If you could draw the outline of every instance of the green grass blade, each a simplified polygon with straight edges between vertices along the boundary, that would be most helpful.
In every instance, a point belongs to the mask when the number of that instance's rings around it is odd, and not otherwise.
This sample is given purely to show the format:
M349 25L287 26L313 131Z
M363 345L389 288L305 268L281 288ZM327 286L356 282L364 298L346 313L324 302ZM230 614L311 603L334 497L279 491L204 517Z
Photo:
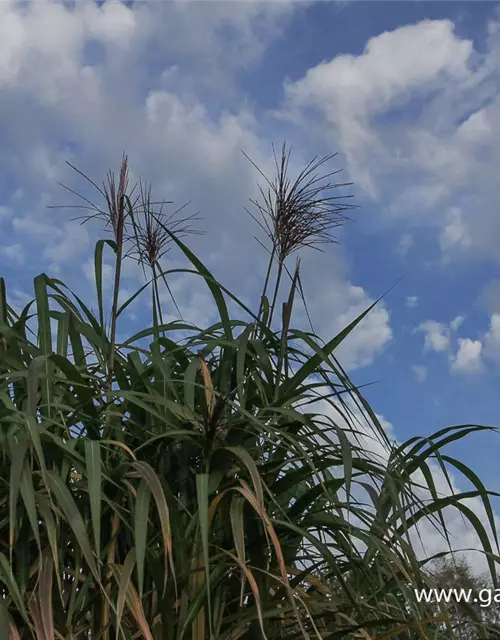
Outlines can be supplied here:
M169 509L161 483L160 479L154 470L147 462L142 461L132 462L132 467L136 470L145 481L154 498L158 512L160 521L166 565L169 564L171 569L174 582L176 581L175 570L172 553L172 538ZM167 573L165 570L165 585L167 578Z
M200 529L202 549L204 561L206 582L210 633L213 634L213 625L211 599L210 572L209 549L209 529L208 506L208 499L209 473L196 474L197 501Z
M16 515L17 505L25 459L26 451L27 453L28 443L21 441L12 444L11 455L12 456L10 468L9 489L9 545L11 554L15 538L18 521Z
M102 266L103 268L103 251L106 244L112 248L116 254L116 243L111 240L107 239L105 240L100 240L95 244L94 261L95 279L97 300L99 313L99 323L103 331L105 330L104 314L103 295Z
M34 283L36 301L38 328L38 340L41 353L45 355L52 353L52 341L50 319L49 300L47 290L47 277L44 273L35 278Z
M50 490L54 494L57 503L60 507L66 518L66 520L71 529L87 563L98 583L100 582L99 573L97 569L95 558L82 516L68 488L59 475L55 472L49 471L47 475Z
M39 532L38 518L35 501L35 495L33 483L32 471L27 459L25 457L23 470L21 478L20 489L24 504L39 552L41 553L42 549Z
M100 442L86 438L85 443L85 452L86 468L88 488L94 537L95 552L98 563L97 567L100 575L101 537L101 507L102 485L101 452Z
M10 622L8 613L8 609L6 601L2 598L0 598L0 637L10 640L11 636L10 631Z
M131 296L123 303L119 307L117 311L117 319L138 297L152 282L148 282L143 285Z
M134 535L136 555L136 563L137 569L139 594L142 599L143 595L145 559L149 524L149 512L151 493L144 479L142 479L137 490L135 502L135 516Z
M127 555L124 563L123 570L120 576L116 609L116 640L119 638L121 627L121 623L127 596L128 586L130 582L134 567L135 566L136 556L135 548L132 548Z
M317 353L310 358L291 378L285 381L281 387L277 402L282 404L292 398L296 393L297 389L321 364L349 335L364 318L365 318L380 300L377 300L344 329L327 343L322 349L322 353Z

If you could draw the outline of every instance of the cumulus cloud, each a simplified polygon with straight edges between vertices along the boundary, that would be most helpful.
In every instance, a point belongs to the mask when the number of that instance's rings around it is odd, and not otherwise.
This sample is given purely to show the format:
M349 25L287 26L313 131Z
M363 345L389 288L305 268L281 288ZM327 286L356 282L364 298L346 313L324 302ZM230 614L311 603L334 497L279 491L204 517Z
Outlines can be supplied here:
M486 333L484 337L484 356L498 362L500 362L500 314L494 313L491 317L489 330Z
M303 281L307 304L315 332L327 341L336 335L371 306L374 301L367 291L361 287L353 285L349 280L345 265L342 249L338 247L330 256L310 256L303 263ZM377 355L390 343L393 333L391 328L389 311L384 302L380 301L337 349L335 353L343 366L350 370L371 364ZM307 319L304 313L300 314L297 307L296 321L307 327ZM318 278L318 271L331 274L327 282Z
M408 296L406 299L406 304L407 308L415 308L418 304L418 296Z
M430 85L438 88L442 77L458 80L466 78L469 73L468 63L472 50L472 42L455 37L453 23L447 20L426 20L418 24L403 26L371 38L360 55L341 55L328 62L324 62L308 71L305 77L287 86L288 98L293 106L312 101L319 101L327 92L335 103L325 106L332 115L338 105L343 109L341 117L347 117L347 107L354 109L354 115L362 121L375 114L385 111L393 102L407 98L410 92ZM394 55L395 51L400 52L399 56Z
M28 214L22 217L12 217L12 228L29 243L31 241L42 244L43 250L41 257L55 263L66 262L74 259L83 252L88 250L90 243L87 228L75 222L65 222L58 224L49 220L43 221L38 221Z
M424 345L424 350L445 353L448 357L451 371L458 373L477 373L485 370L486 360L493 364L500 364L500 313L493 313L490 318L489 327L486 331L478 332L478 336L474 339L467 337L457 337L455 342L455 336L465 320L464 316L458 316L448 324L430 321L421 324L416 330L425 332ZM414 368L415 374L419 375Z
M112 57L112 63L119 63L119 57L128 56L133 59L142 54L151 43L155 45L160 60L182 59L183 67L193 76L194 66L201 67L200 80L205 76L205 83L222 78L222 68L225 73L256 63L265 51L267 42L280 35L288 17L297 9L290 2L260 3L212 3L208 5L201 2L194 10L190 3L154 3L131 7L115 0L102 3L78 3L73 7L50 0L41 0L21 7L11 4L3 5L0 11L2 65L0 69L0 82L11 85L17 83L42 86L44 81L51 80L44 95L54 97L58 82L70 80L80 69L85 46L96 43L106 49L105 55ZM42 72L43 78L36 79L37 72ZM100 59L101 53L98 49L95 56ZM208 70L211 77L206 79Z
M380 151L381 140L375 127L370 127L371 119L392 107L404 104L415 92L432 90L439 87L442 81L462 81L468 76L468 60L472 50L472 42L455 38L452 22L446 20L438 21L427 20L418 24L403 26L391 32L386 32L370 39L361 56L342 55L308 70L304 78L285 85L287 107L293 110L313 106L323 113L335 136L339 136L340 147L345 151L352 172L357 181L361 181L373 196L375 192L369 165L375 159L373 149Z
M482 343L478 340L472 340L468 338L462 339L458 338L458 350L451 360L451 367L452 371L467 372L476 372L480 370L482 366L481 360L482 348Z
M337 355L345 367L350 369L371 364L376 356L392 338L392 331L389 319L389 312L383 304L378 308L374 308L354 330L337 351ZM348 307L344 313L339 316L335 324L337 331L339 331L351 322L370 306L374 302L362 288L350 286L349 290Z
M459 315L447 324L431 321L423 322L415 331L425 333L424 342L424 351L430 351L447 354L451 371L457 373L470 374L479 372L483 370L483 357L485 353L484 345L488 343L490 352L494 351L495 333L496 326L493 318L490 332L476 339L457 337L455 336L465 320L464 316ZM414 367L414 372L419 380L423 372ZM498 327L500 339L500 321Z
M425 332L424 345L424 349L438 352L447 350L450 344L449 329L444 324L434 321L428 321L421 324L417 329Z
M453 320L451 321L450 326L451 330L453 331L457 331L466 319L462 316L458 316Z
M391 204L385 207L385 213L402 231L400 249L403 253L408 250L412 229L421 226L437 230L438 247L448 261L466 256L498 260L497 241L500 225L495 212L500 193L495 171L500 162L500 152L495 135L500 126L500 70L497 63L500 46L500 29L493 19L489 24L485 52L474 51L472 40L459 36L451 20L425 20L416 24L399 27L371 38L360 55L341 55L310 68L300 79L285 84L285 100L282 112L283 117L317 123L316 129L325 140L336 140L345 153L351 177L365 188L367 196Z
M110 290L112 286L113 282L114 269L112 265L103 262L102 267L102 284L103 290ZM93 259L89 258L82 266L83 271L86 278L90 284L95 284L95 264Z
M440 242L443 252L449 251L456 247L466 247L470 246L471 240L470 232L465 225L463 219L460 209L456 208L452 208L447 215L445 224L440 236Z

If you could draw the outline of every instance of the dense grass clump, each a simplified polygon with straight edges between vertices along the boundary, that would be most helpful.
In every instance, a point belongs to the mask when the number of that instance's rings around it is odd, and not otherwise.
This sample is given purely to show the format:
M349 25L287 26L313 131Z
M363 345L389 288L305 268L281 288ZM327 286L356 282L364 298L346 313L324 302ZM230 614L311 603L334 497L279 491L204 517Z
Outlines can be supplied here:
M457 508L478 533L495 580L495 553L486 530L495 528L488 493L471 470L443 453L445 445L485 427L459 425L397 446L390 442L376 415L335 358L335 351L371 309L327 342L294 326L293 309L303 296L299 264L289 269L290 254L328 242L353 205L335 195L340 186L316 171L331 158L312 161L294 182L288 179L288 154L284 146L275 181L267 180L253 214L268 236L269 265L256 310L248 308L220 284L181 239L192 231L193 218L179 211L168 217L145 185L129 190L127 161L124 157L117 182L111 173L101 189L103 208L87 201L89 217L103 218L112 236L95 244L96 313L60 281L43 274L34 279L34 300L17 314L9 304L4 280L0 280L0 590L0 639L122 640L229 640L259 638L453 638L445 606L437 611L415 601L412 589L434 584L425 566L432 558L418 558L413 545L421 520L429 518L447 541L444 508ZM212 326L196 327L181 320L164 323L160 292L174 275L163 264L167 249L179 251L191 265L183 271L204 280L216 304L219 318ZM434 486L431 460L462 473L474 486L467 494L441 496ZM151 293L151 325L121 342L130 303ZM123 260L136 258L142 265L148 281L128 301L119 302ZM103 294L103 252L114 255L114 291L108 305ZM476 496L482 499L489 522L485 527L462 500ZM387 455L383 460L365 450L366 434L382 443ZM228 300L241 311L229 314ZM486 634L485 624L478 624L478 634Z

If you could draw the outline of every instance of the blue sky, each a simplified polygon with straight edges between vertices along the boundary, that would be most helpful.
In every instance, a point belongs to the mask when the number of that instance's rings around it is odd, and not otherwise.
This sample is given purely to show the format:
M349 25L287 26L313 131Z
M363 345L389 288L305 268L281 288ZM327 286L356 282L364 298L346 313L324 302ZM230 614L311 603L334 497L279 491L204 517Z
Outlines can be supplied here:
M110 167L118 168L122 151L127 150L133 175L153 181L154 193L201 211L206 236L190 242L218 277L248 300L253 300L266 262L252 238L254 227L241 208L256 194L257 175L239 151L243 149L265 170L272 171L272 143L279 145L284 137L293 144L293 169L314 156L339 152L331 168L342 168L360 208L340 234L341 244L320 255L303 254L304 279L316 328L327 339L403 277L346 344L340 355L357 383L378 382L366 391L377 412L391 423L396 439L425 435L450 424L475 423L497 425L500 352L499 196L500 68L500 6L493 2L221 2L63 3L39 0L33 3L0 2L0 267L15 301L22 303L30 294L30 280L40 271L63 277L82 294L91 295L92 247L99 228L72 223L70 212L46 210L46 205L74 202L58 185L58 181L84 192L86 187L64 164L68 159L96 180ZM499 438L486 434L450 450L481 473L491 488L500 490L497 465ZM178 279L173 285L184 315L194 322L206 322L212 302L200 283ZM128 269L126 285L131 292L139 284L137 269ZM141 319L136 312L128 319L131 331ZM179 257L172 254L170 266L179 265Z

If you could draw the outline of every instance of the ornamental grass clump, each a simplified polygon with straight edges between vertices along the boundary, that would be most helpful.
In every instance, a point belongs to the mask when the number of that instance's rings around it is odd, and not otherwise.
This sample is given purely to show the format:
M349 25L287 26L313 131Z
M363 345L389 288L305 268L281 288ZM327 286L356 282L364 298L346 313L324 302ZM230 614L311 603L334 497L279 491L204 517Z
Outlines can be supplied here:
M124 156L117 183L111 173L101 191L103 208L86 200L87 216L104 220L113 237L97 242L94 255L97 313L60 281L43 273L34 278L34 300L18 313L9 303L6 284L0 279L0 637L18 640L215 640L299 638L437 639L453 637L446 604L431 609L414 598L412 589L434 584L426 566L434 558L417 555L414 545L423 521L442 533L445 553L448 536L444 510L457 509L477 534L494 582L498 547L490 498L492 494L466 466L443 453L446 445L488 427L456 426L397 445L390 443L372 408L335 359L335 351L370 311L370 308L328 341L294 326L293 309L300 286L300 265L290 274L285 263L292 253L331 240L330 230L342 223L347 206L324 194L329 187L313 173L323 164L310 163L294 183L287 180L288 156L284 149L277 180L257 207L268 216L270 267L256 312L227 290L180 238L191 232L191 217L167 216L152 202L150 189L141 186L138 196L128 185L128 162ZM215 302L218 318L199 328L178 318L165 323L160 293L179 269L166 269L167 247L190 263L182 275L203 280ZM121 268L127 259L138 259L149 273L146 283L120 304ZM442 495L434 486L432 461L459 474L472 485L467 492ZM140 330L130 334L127 312L152 287L153 311ZM108 305L102 284L104 252L114 256L114 291ZM385 459L367 454L359 434L362 419L369 434L384 443ZM290 276L281 318L272 318L283 274ZM463 500L476 497L485 505L483 522ZM486 623L473 618L480 637L487 637ZM229 313L229 298L241 312Z

